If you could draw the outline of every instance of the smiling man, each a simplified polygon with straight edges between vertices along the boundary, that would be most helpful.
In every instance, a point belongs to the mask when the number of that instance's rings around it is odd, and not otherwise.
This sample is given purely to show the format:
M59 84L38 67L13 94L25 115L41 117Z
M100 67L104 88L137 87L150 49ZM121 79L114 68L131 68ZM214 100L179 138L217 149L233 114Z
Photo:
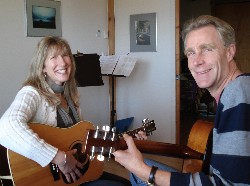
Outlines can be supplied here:
M188 66L197 84L201 88L206 88L216 100L217 104L216 116L214 124L212 150L209 174L203 172L199 172L194 174L188 173L180 173L168 166L151 160L143 160L142 154L137 149L131 137L125 135L124 137L129 148L125 151L116 151L114 154L117 161L132 172L131 177L131 181L133 185L147 185L147 181L152 184L165 186L170 185L243 185L250 185L250 74L244 74L238 69L234 58L236 51L235 33L233 28L227 23L213 16L205 15L189 21L184 25L182 33L186 55L188 59Z
M216 98L217 104L221 92L227 84L242 73L239 71L233 58L235 55L236 50L234 37L230 37L229 41L224 42L222 39L222 35L225 34L225 38L227 33L221 33L217 31L215 26L209 25L204 27L194 30L186 35L185 46L185 53L188 59L188 66L197 84L201 88L207 88L211 95ZM233 28L228 27L229 31ZM232 30L230 33L233 34Z

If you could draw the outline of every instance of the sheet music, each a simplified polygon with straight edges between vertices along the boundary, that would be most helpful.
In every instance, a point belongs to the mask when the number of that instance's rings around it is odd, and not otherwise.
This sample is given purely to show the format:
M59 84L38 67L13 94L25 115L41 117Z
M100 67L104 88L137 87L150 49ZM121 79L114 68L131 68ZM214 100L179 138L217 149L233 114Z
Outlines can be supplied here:
M125 55L121 55L119 59L115 69L113 73L115 75L120 75L129 76L131 73L134 67L137 60L136 58L131 56Z
M101 73L103 74L107 74L120 75L129 76L131 73L134 67L137 60L135 57L127 55L122 55L118 56L114 55L109 55L111 56L101 56L100 59Z
M119 56L112 55L108 56L102 56L104 55L100 56L100 60L101 72L103 74L113 74L114 69L115 69L117 62L119 58Z

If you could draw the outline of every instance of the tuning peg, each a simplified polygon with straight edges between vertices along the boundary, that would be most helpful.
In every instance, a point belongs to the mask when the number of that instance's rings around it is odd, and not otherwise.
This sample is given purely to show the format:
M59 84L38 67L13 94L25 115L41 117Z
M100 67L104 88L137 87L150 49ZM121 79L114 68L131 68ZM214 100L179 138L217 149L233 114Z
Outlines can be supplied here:
M142 120L142 123L145 124L149 122L150 120L147 118L146 118Z
M115 140L116 132L116 127L114 127L110 130L112 131L112 135L111 140L114 141Z
M116 127L114 127L110 130L114 133L116 133Z
M103 128L102 128L104 132L104 134L103 139L106 140L107 134L110 130L110 127L106 125L107 126L103 126Z
M103 131L107 131L106 132L110 131L110 126L106 125L102 127Z
M94 153L95 155L95 147L93 145L90 150L91 154L90 156L90 160L93 160L95 156Z
M95 131L94 138L97 138L99 134L99 126L97 126Z
M108 159L108 160L111 159L112 153L116 150L112 147L109 148L109 151L108 156L109 154Z
M103 157L104 147L102 147L101 150L100 154L97 156L97 159L100 161L104 161L104 155Z
M102 155L98 155L97 158L99 161L104 161L104 156Z

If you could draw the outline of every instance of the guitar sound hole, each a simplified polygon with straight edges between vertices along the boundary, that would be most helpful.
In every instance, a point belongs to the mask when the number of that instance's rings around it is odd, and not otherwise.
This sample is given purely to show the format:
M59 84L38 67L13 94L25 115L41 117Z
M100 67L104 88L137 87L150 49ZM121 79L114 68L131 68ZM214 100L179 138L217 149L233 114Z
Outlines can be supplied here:
M85 174L89 167L90 162L89 155L85 153L82 153L82 144L80 143L78 143L74 145L71 149L77 149L77 153L74 156L76 159L77 160L83 164L84 164L84 165L83 169L77 168L81 173L83 175ZM63 179L66 184L70 184L67 180L64 174L62 174ZM79 178L76 174L76 178L79 179ZM71 180L71 184L73 182L72 178Z

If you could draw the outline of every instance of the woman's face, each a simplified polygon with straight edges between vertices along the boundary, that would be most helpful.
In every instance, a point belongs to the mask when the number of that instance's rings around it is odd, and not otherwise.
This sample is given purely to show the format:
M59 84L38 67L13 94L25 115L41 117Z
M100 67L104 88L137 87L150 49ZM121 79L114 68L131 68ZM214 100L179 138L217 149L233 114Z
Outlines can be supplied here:
M49 53L45 61L43 71L53 82L59 85L61 85L69 79L71 72L72 67L72 63L71 59L69 55L62 54L57 52L49 52Z

